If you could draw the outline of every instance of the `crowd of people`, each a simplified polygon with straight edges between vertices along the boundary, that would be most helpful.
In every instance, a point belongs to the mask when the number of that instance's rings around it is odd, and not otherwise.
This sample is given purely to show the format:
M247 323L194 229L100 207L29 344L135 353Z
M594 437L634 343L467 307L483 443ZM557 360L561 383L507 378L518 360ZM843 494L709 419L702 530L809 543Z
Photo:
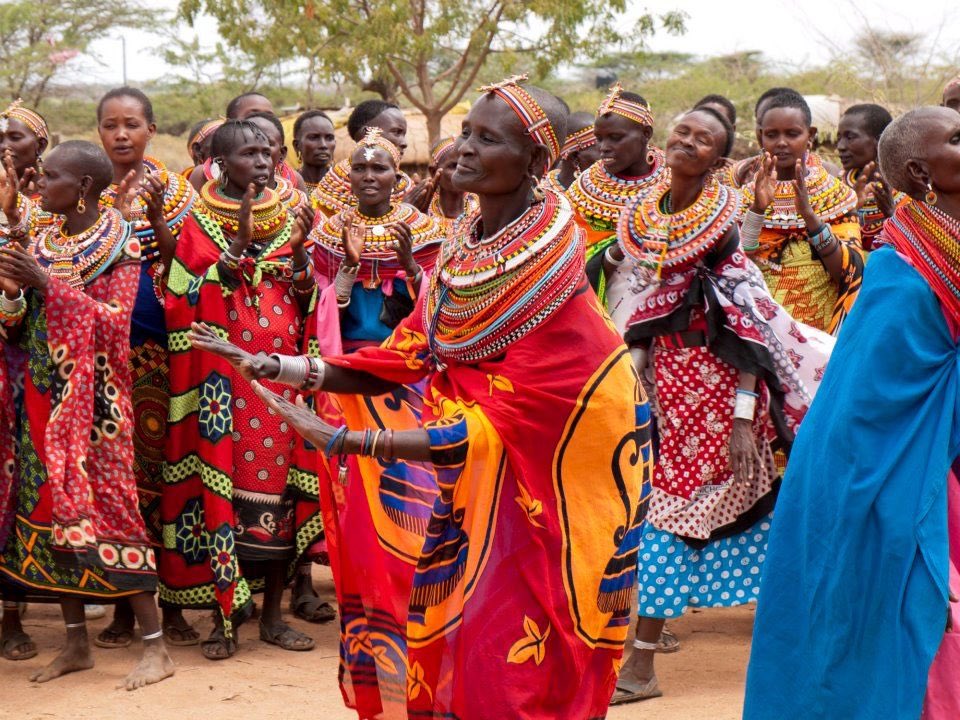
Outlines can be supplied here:
M654 657L680 648L666 623L692 608L758 603L744 718L955 718L960 716L958 594L960 590L960 374L960 77L946 86L941 107L921 107L895 118L879 104L854 104L840 118L837 166L817 154L817 129L802 94L772 87L754 105L757 155L734 160L737 108L722 95L709 95L673 121L662 149L653 145L654 113L643 97L616 84L596 110L574 113L562 99L513 77L480 89L457 137L438 141L426 179L403 172L407 125L401 108L375 99L355 106L346 127L356 147L335 164L335 123L319 109L303 112L293 125L291 164L283 125L267 97L251 92L231 100L222 119L201 119L188 134L192 166L177 173L145 153L157 127L151 99L130 86L106 92L96 108L100 144L70 140L51 148L47 122L18 100L0 114L0 592L4 601L0 650L5 661L26 661L41 652L20 621L26 603L59 602L67 635L62 651L30 678L41 683L94 665L85 619L93 604L113 605L112 622L91 641L100 648L128 647L139 629L143 656L124 681L130 691L175 674L166 645L194 645L210 661L228 661L251 619L261 640L292 652L313 650L314 640L284 621L282 597L289 587L289 612L311 623L340 619L340 692L360 718L601 718L609 706L660 696ZM318 561L331 566L337 607L319 598L310 577ZM182 612L212 610L214 630L202 639Z

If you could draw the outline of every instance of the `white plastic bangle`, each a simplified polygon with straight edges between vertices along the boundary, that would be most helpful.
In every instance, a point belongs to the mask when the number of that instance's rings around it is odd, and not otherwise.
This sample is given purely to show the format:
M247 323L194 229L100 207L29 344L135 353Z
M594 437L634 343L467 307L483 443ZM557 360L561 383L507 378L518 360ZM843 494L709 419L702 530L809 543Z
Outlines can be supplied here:
M625 256L619 260L615 259L612 255L611 252L614 246L614 244L607 248L604 254L604 258L610 265L615 266L620 266L624 261L626 259Z
M338 270L334 280L335 290L338 301L338 306L343 307L349 305L351 293L359 271L360 265L349 266L342 262Z
M734 419L746 420L752 422L754 418L757 398L745 393L738 392L736 396L736 401L733 415Z
M754 212L751 210L747 210L740 228L741 248L748 253L759 248L759 239L763 226L764 216Z
M22 289L20 289L19 294L16 298L12 299L8 298L5 292L0 294L0 309L9 314L18 312L21 308L25 300L25 297Z

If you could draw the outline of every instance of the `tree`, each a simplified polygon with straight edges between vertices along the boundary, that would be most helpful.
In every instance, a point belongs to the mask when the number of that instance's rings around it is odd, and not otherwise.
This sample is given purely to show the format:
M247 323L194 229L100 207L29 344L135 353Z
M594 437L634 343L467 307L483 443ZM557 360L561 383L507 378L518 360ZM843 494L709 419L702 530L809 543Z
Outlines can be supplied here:
M36 108L47 93L50 82L65 69L70 59L85 52L90 44L118 28L149 27L158 22L158 14L133 0L113 0L107 5L86 0L9 0L0 4L0 88L12 100L21 97Z
M625 21L626 0L181 0L181 14L190 21L202 10L216 18L224 40L249 55L262 58L267 63L287 58L308 58L331 77L350 79L362 87L378 88L387 96L393 89L424 114L431 142L439 139L441 118L484 79L484 65L496 55L502 65L529 65L540 77L561 63L603 47L639 45L659 28L681 32L684 18L683 13L644 14L632 24Z

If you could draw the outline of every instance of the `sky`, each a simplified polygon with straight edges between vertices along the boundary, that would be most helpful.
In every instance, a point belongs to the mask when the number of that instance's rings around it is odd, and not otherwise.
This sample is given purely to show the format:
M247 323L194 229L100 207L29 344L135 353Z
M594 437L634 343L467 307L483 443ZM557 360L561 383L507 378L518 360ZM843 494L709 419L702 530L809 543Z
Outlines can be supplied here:
M895 30L924 34L929 49L960 64L960 10L955 0L756 0L628 0L632 14L647 10L656 13L677 8L688 13L687 32L678 38L660 32L648 43L652 51L676 51L706 56L751 50L761 51L768 57L799 66L822 64L850 46L853 37L867 22L875 30ZM122 36L126 38L127 74L129 82L134 83L157 79L171 72L160 56L158 48L165 42L162 35L142 31L118 30L109 37L95 43L93 49L100 62L81 57L71 63L71 73L88 81L119 84L122 80ZM218 40L216 22L201 16L195 28L181 28L188 39L196 32L204 44L212 45ZM174 12L178 3L174 0L146 0L153 6Z

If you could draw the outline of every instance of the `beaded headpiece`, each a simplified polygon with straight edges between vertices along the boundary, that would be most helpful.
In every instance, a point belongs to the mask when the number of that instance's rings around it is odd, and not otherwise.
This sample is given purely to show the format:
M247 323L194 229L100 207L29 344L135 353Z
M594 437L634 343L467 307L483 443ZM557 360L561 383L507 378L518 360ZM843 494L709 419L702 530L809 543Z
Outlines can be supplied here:
M454 151L455 141L453 137L448 137L439 140L433 147L431 151L432 162L439 167L446 159L449 154Z
M560 159L566 159L573 153L593 146L597 142L593 125L588 126L568 134L561 149L560 154Z
M610 113L617 114L642 125L653 126L653 117L649 107L641 103L623 97L623 88L618 81L611 88L608 94L599 107L597 115L601 116Z
M528 79L528 75L515 75L495 84L481 87L477 90L482 93L495 95L505 101L520 119L524 126L524 130L535 142L543 144L547 147L549 156L548 167L554 163L560 154L560 144L552 126L543 109L540 105L520 84Z
M365 149L365 159L369 161L373 156L373 149L380 148L386 151L392 158L395 168L399 168L400 164L400 152L397 146L383 136L381 128L377 127L368 127L364 136L358 143L356 149Z
M200 128L188 141L188 145L192 145L194 143L202 143L220 127L224 124L225 120L222 118L218 118L209 121L204 124Z
M0 132L6 132L9 119L15 119L25 123L38 139L47 139L49 138L47 125L43 118L37 113L23 106L21 99L17 99L6 108L0 115Z

